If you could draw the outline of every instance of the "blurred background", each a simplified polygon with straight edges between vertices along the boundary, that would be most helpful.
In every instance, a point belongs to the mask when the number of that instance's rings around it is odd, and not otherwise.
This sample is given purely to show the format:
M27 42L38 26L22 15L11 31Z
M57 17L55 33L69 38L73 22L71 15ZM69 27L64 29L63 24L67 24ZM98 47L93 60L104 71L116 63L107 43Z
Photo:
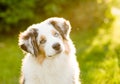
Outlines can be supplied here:
M66 19L70 21L72 26L71 37L77 49L77 54L76 52L78 62L79 62L80 67L81 71L80 79L81 77L82 84L120 84L120 0L0 0L0 84L18 84L19 77L20 75L21 61L24 56L22 52L18 46L18 34L24 30L29 26L34 23L38 23L50 17L56 16L60 17L64 17Z

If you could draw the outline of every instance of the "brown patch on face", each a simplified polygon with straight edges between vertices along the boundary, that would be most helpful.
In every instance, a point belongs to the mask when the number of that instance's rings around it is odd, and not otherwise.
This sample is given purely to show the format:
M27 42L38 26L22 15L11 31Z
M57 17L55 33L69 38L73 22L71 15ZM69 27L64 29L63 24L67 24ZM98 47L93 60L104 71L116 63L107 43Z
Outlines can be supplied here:
M59 32L63 38L64 39L66 39L64 32L65 31L61 29L58 25L57 21L51 21L50 23L52 24L57 31L59 31Z
M37 61L41 64L42 64L45 58L46 57L45 52L42 47L39 48L40 52L40 53L37 57Z
M46 42L46 38L43 34L40 38L40 44L44 44Z
M54 36L56 32L53 30L51 30L53 36Z
M43 35L41 35L40 39L45 40L46 40L46 37Z
M61 37L58 32L54 31L56 30L51 30L53 36L55 37L59 37L60 38Z
M65 53L68 54L69 54L70 50L69 43L68 45L68 40L67 40L63 38L63 40L62 38L65 48ZM55 35L56 31L52 30L51 33L52 31L52 35Z
M65 48L65 53L68 54L69 54L70 51L71 53L71 50L67 41L68 40L63 40L63 41Z
M41 45L44 44L46 41L46 37L43 35L40 36L40 41L39 50L40 52L38 56L37 57L37 61L41 64L42 64L45 58L46 57L45 52L43 48L44 46Z

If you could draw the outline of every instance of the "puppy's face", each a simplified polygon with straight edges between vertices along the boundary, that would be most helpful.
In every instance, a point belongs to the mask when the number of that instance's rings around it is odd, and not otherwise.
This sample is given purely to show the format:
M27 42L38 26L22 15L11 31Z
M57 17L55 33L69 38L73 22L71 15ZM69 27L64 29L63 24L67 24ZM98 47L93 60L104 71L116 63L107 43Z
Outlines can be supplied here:
M40 48L45 52L45 56L50 57L54 56L64 51L64 45L62 37L60 34L52 25L48 24L49 25L45 25L44 29L42 26L41 29L38 30L39 34L38 32L38 38L37 36L38 42L37 43L39 47Z
M19 40L19 45L22 49L28 53L32 54L33 56L38 57L38 56L42 58L41 56L46 57L52 57L57 55L61 53L64 53L66 49L66 45L65 40L66 42L69 38L69 34L71 27L69 22L62 18L50 18L46 20L41 23L37 24L35 24L31 26L25 31L22 33L20 33Z

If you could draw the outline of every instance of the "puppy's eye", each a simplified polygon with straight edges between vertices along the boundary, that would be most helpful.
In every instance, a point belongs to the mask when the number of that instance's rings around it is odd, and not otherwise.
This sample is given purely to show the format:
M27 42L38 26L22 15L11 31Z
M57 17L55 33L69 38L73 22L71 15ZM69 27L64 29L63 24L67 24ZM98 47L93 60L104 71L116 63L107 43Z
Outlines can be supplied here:
M59 33L55 32L57 33L54 33L55 38L56 37L59 37Z
M43 39L40 41L40 44L44 44L46 41L47 40Z

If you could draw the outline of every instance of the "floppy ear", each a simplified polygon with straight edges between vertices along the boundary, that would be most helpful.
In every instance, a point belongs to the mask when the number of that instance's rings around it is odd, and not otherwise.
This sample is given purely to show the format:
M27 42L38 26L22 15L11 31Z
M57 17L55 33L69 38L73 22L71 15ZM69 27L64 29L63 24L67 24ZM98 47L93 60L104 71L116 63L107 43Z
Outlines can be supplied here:
M58 32L59 30L59 32L63 38L64 39L66 39L66 41L69 36L70 30L71 30L71 26L69 22L69 21L66 20L62 18L58 19L60 20L54 19L49 22L54 26L54 27Z
M38 35L37 30L33 28L27 30L22 33L20 33L19 38L19 45L21 48L22 49L26 52L30 53L35 56L37 56L39 52L39 48L37 43L37 39L36 39Z

